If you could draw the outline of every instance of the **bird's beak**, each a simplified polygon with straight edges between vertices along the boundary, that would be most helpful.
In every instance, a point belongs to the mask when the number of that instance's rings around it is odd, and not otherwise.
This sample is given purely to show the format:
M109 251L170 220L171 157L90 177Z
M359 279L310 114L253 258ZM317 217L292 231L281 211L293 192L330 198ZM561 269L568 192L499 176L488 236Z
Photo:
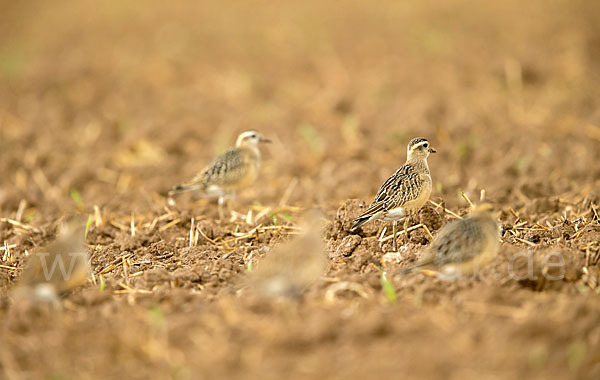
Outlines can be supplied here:
M430 154L431 153L436 153L437 151L435 148L431 147L429 149Z
M270 139L262 137L260 137L259 142L264 143L271 143L272 141Z

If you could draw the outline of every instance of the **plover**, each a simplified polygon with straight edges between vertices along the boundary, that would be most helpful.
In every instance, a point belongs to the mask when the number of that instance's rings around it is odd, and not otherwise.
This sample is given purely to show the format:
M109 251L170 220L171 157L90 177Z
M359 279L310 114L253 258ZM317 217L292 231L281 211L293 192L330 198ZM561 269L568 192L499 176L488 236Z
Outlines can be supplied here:
M368 209L355 219L351 230L355 231L365 223L375 220L393 221L393 242L394 250L397 251L396 232L398 220L405 218L404 229L407 230L409 216L420 209L428 200L432 190L432 181L427 161L430 154L436 152L425 137L411 139L407 148L407 162L383 183Z

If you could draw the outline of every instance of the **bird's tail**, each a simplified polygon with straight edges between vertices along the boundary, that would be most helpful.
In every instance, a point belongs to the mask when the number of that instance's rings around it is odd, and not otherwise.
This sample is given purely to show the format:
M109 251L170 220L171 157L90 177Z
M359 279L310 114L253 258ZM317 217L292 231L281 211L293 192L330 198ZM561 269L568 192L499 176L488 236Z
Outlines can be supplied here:
M360 216L357 218L353 220L353 226L351 227L351 231L354 232L355 231L371 219L371 215L366 215L368 216Z
M423 265L417 264L413 264L411 265L401 269L400 274L405 275L403 274L408 274L414 271L422 266Z
M198 190L202 188L201 184L182 184L174 187L169 191L168 196L171 197L178 194L186 192Z
M354 223L350 231L354 231L370 220L377 219L380 217L380 213L382 212L384 207L383 203L382 202L371 204L371 206L356 218L353 221Z
M428 272L436 268L432 265L433 263L433 258L429 257L423 257L415 262L401 269L401 274L407 274L415 271Z

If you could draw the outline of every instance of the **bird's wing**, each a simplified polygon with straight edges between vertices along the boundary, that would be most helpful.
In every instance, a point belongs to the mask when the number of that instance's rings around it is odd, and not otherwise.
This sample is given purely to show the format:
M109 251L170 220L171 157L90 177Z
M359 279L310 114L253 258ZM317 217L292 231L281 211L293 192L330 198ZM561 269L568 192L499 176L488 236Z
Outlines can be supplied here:
M448 263L456 263L467 262L471 260L481 253L484 248L485 241L482 228L476 220L470 219L465 219L450 223L442 229L428 250L435 253L433 262L437 267L442 266Z
M409 164L405 164L396 171L392 176L388 178L380 188L377 193L368 209L360 215L357 219L361 219L370 216L374 215L381 211L388 211L403 206L408 202L417 199L422 188L423 180L415 170L413 166Z
M403 269L403 273L408 273L418 268L438 268L449 263L459 263L466 262L472 259L482 252L484 245L483 232L480 225L474 221L469 219L459 220L446 224L438 233L435 239L432 243L423 253L417 261Z
M200 184L205 188L214 185L220 186L235 182L244 175L249 164L248 153L244 150L237 148L232 148L211 161L199 174L194 177L190 183L190 185Z

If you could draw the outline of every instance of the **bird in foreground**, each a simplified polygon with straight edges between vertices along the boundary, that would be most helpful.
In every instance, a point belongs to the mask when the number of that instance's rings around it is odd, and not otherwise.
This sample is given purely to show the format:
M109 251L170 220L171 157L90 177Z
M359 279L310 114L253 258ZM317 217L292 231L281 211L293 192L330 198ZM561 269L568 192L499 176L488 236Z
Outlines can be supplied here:
M84 284L88 281L90 274L89 257L84 239L84 225L79 218L73 218L60 226L55 241L43 248L37 249L29 257L15 293L17 297L22 296L31 300L57 304L58 296L76 287Z
M368 209L355 219L351 230L355 231L364 224L373 220L393 221L393 239L394 251L397 251L396 235L397 221L405 217L404 229L407 234L409 216L420 209L428 201L432 188L432 181L427 160L430 154L436 152L425 137L411 139L407 148L407 161L390 177L381 186Z
M500 234L500 226L493 214L493 205L487 201L476 206L468 218L451 222L442 228L432 243L425 251L418 261L402 272L406 273L419 270L426 274L433 274L443 279L452 280L462 276L476 273L484 266L492 261L496 256L499 248Z
M322 237L322 216L314 210L306 216L302 227L303 231L301 235L287 242L276 246L260 259L256 268L250 272L247 281L248 288L257 292L260 296L277 299L286 298L294 299L300 297L303 291L322 277L326 269L328 260Z
M218 199L220 217L223 217L223 206L226 200L234 198L236 191L251 185L257 180L261 162L261 157L258 143L271 142L253 129L242 133L237 138L236 145L214 159L188 183L175 186L169 193L169 199L178 194L190 191L200 191L204 197L217 197Z

